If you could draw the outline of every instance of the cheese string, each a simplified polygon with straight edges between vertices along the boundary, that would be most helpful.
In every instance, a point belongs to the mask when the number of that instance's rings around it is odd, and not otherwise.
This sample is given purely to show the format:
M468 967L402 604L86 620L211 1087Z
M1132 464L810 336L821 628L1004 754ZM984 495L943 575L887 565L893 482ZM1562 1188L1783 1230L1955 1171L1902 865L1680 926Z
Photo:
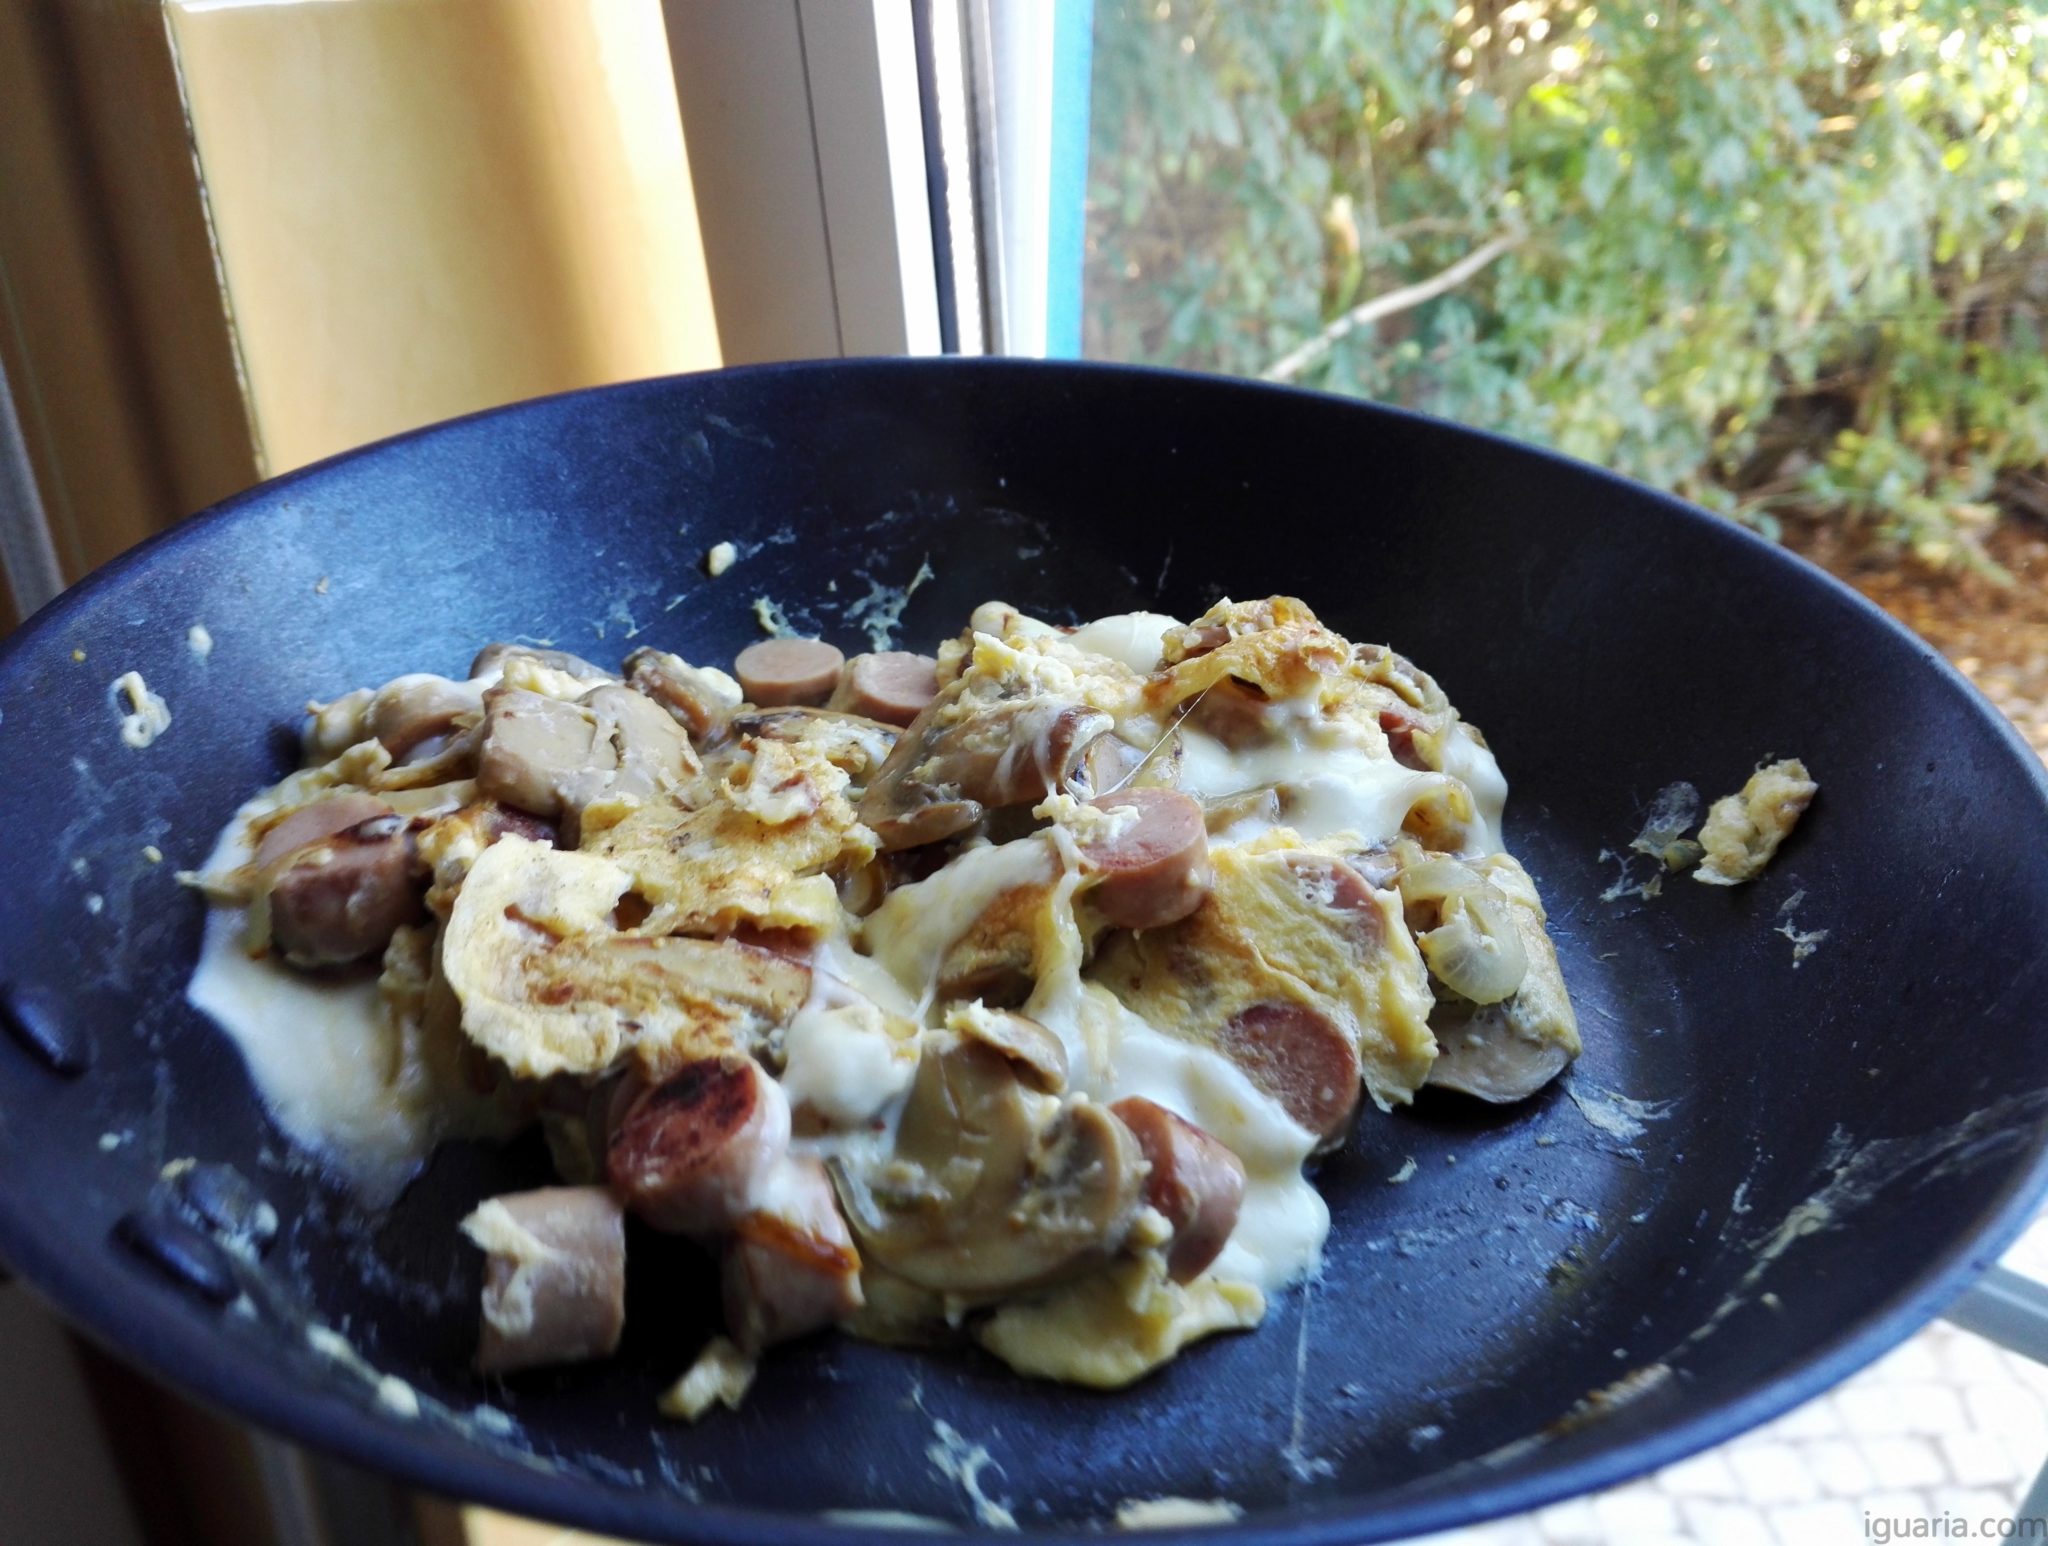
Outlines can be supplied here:
M1105 798L1120 791L1131 783L1150 763L1175 733L1179 724L1195 711L1216 683L1212 682L1205 686L1184 706L1175 705L1178 711L1172 724L1166 727L1141 759L1123 778L1097 798Z

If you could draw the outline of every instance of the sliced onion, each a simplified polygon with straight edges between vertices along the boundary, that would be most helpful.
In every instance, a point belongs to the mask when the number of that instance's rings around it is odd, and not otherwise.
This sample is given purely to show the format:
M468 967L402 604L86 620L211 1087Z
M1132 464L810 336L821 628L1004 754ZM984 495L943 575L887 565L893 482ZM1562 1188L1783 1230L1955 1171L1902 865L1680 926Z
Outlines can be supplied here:
M1527 955L1506 911L1508 903L1489 887L1481 886L1444 902L1440 926L1419 935L1416 942L1431 972L1453 992L1477 1004L1492 1004L1508 998L1519 989L1528 969Z
M1471 866L1452 858L1431 855L1403 866L1396 883L1406 906L1430 903L1444 903L1476 893L1486 882Z

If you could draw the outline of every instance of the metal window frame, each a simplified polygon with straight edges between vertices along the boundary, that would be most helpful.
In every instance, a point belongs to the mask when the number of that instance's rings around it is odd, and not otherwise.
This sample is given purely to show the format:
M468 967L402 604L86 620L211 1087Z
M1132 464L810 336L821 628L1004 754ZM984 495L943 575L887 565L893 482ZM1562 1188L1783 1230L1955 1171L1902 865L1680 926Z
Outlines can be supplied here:
M917 41L911 0L662 0L724 358L730 363L844 355L938 354L943 340Z

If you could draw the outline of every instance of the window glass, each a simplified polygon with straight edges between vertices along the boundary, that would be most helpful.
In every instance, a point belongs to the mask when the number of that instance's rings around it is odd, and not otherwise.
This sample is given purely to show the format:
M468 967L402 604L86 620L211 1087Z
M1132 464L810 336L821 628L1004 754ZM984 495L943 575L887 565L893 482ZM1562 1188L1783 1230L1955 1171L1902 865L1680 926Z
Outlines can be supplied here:
M1939 566L1985 565L1985 536L1998 510L2048 511L2048 354L2042 328L2048 297L2048 106L2038 22L2020 7L1909 0L1488 0L1097 0L1082 344L1087 355L1281 379L1424 410L1551 445L1662 485L1774 532L1789 519L1836 517Z

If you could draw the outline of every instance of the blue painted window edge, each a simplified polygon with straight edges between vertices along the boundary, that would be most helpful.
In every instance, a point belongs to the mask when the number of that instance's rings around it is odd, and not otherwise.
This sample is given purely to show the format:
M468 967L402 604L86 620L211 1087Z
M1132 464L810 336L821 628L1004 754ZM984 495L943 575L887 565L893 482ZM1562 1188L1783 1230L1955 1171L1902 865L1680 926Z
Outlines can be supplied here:
M1088 169L1094 0L1054 0L1048 247L1045 350L1048 358L1078 358L1082 352L1082 283L1085 248L1085 201Z

